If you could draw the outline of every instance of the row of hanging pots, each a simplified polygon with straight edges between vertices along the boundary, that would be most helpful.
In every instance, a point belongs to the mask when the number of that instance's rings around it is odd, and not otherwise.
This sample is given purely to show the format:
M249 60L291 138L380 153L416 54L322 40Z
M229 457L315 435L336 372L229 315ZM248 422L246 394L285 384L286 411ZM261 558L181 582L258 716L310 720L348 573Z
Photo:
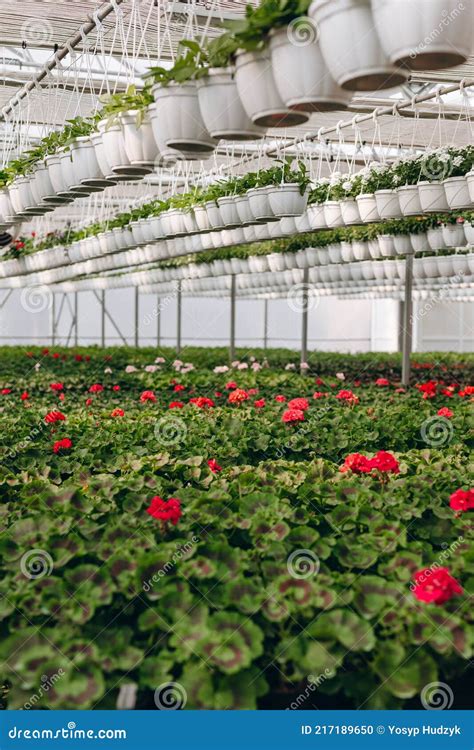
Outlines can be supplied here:
M456 0L314 0L308 12L318 30L319 42L325 63L334 79L343 89L369 91L401 85L407 78L411 70L436 70L458 65L466 61L472 51L473 41L474 12L472 2L460 3Z

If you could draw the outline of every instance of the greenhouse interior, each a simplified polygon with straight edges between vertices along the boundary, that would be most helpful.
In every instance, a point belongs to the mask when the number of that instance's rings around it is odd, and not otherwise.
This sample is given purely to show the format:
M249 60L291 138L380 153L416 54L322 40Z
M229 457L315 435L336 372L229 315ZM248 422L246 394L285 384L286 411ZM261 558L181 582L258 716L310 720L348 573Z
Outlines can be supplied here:
M474 370L474 0L142 0L1 0L0 375L2 522L0 541L0 708L13 712L90 711L258 711L431 711L472 709L474 557L472 553Z

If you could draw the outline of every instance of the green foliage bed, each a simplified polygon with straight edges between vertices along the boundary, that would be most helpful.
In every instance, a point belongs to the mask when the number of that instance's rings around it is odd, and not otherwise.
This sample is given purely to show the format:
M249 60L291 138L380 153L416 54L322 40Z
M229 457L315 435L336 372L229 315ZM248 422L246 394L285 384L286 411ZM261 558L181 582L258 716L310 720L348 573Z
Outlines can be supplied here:
M1 462L0 553L1 680L6 708L114 708L121 685L136 683L139 706L155 708L157 689L176 682L185 708L283 708L304 705L359 708L419 707L424 688L435 681L447 684L458 699L473 652L473 606L472 510L456 514L450 506L450 494L471 488L472 472L472 356L419 355L417 382L433 381L433 398L414 386L406 392L399 389L399 358L391 355L352 356L311 353L309 374L303 376L284 367L297 361L296 354L281 350L266 353L272 366L255 372L247 355L247 369L216 373L211 368L228 363L223 350L186 351L180 358L196 368L183 374L169 350L34 350L0 349ZM445 567L464 590L441 605L419 601L412 590L415 572ZM347 455L358 452L371 457L380 450L393 452L401 470L396 474L340 472ZM146 512L154 496L180 499L182 514L176 525L155 519ZM274 400L277 395L308 398L303 421L284 423L281 418L289 404ZM232 380L249 395L240 405L229 403ZM342 389L355 393L358 403L336 397ZM46 414L59 411L66 419L45 424ZM73 446L53 452L53 444L67 437ZM214 407L189 402L199 396L213 400ZM436 414L441 407L450 407L449 419ZM152 391L157 401L140 398L143 391ZM291 567L299 553L302 568ZM390 385L374 384L382 376ZM264 353L253 352L261 365Z

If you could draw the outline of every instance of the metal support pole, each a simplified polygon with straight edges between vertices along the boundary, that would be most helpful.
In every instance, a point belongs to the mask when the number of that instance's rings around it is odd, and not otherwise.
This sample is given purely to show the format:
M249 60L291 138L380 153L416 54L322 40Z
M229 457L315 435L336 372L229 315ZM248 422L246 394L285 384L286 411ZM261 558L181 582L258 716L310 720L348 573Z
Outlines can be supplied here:
M306 363L307 359L308 333L308 311L309 293L308 295L309 287L309 268L305 267L303 275L302 296L301 300L302 306L302 322L301 345L300 365ZM303 368L300 372L306 372Z
M55 345L56 323L56 299L55 294L56 293L52 292L52 296L51 319L51 341L53 347Z
M101 295L101 347L105 349L105 290L102 290Z
M232 273L231 278L231 284L230 307L230 343L229 350L230 362L234 361L236 357L235 352L235 333L236 311L236 275Z
M181 351L181 328L182 306L181 281L177 281L177 335L176 352L178 356Z
M74 346L77 347L78 345L79 336L78 331L78 293L76 290L74 293L74 320L75 324L74 329Z
M268 346L268 300L269 299L265 298L264 303L264 330L263 345L264 351L266 351Z
M157 344L158 348L160 346L161 336L161 315L160 298L158 295L157 300L157 332L156 330L157 338Z
M413 334L413 318L412 314L413 308L412 292L413 282L413 253L406 255L405 268L405 292L404 313L402 339L402 384L408 387L410 383L411 357Z
M135 298L134 313L135 317L134 324L134 345L137 349L139 345L139 288L137 285L135 288Z
M398 351L402 353L403 345L403 337L404 315L404 302L400 300L399 304L398 319Z

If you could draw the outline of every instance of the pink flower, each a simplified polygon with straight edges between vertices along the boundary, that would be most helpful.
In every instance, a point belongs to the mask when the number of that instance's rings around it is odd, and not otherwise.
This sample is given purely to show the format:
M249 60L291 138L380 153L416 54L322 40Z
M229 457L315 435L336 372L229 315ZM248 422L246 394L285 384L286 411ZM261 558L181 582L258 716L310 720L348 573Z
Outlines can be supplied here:
M284 395L280 394L279 394L275 396L275 401L281 403L285 403L287 399L286 398Z
M155 403L157 399L153 391L149 390L144 390L146 391L143 391L140 397L140 402L143 403L150 402Z
M304 411L297 409L287 409L282 416L282 421L285 423L294 423L300 421L304 421Z
M460 488L450 495L450 507L455 511L459 513L472 509L474 509L474 489L464 490Z
M449 418L453 417L454 413L447 407L443 407L438 410L437 415L443 417L450 419Z
M381 377L375 381L375 385L384 387L390 385L390 383L388 379Z
M265 407L265 399L261 398L262 399L255 400L254 403L255 408L261 408Z
M439 605L444 603L451 599L452 597L463 593L463 590L458 581L450 575L448 568L440 567L435 569L428 568L417 572L414 577L415 585L413 589L413 593L418 600L427 603L433 603Z
M298 397L290 400L287 405L288 409L294 409L304 411L309 408L309 403L307 399Z

